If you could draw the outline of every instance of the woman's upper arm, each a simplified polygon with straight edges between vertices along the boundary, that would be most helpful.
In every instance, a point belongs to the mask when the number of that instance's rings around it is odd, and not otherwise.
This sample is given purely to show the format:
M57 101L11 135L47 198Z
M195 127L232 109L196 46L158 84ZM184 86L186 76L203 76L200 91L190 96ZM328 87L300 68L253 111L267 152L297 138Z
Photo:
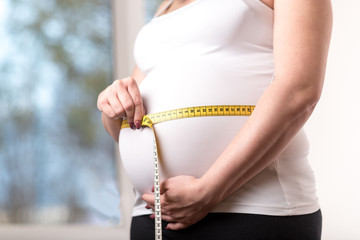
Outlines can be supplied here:
M322 88L325 72L332 27L332 9L330 0L274 0L274 56L275 80L282 81L286 81L286 84L290 84L298 88L312 88L316 94L320 94Z

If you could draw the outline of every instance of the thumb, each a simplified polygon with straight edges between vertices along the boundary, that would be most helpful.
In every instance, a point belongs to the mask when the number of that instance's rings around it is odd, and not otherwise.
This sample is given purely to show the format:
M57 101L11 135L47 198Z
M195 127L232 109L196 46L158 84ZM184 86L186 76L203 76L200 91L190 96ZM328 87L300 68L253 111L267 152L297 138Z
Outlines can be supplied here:
M167 182L166 180L162 181L161 181L159 185L160 187L160 194L161 194L165 193L168 189Z
M166 227L166 229L174 230L177 231L175 230L180 230L185 228L188 227L188 226L182 223L174 222L176 223L169 223Z
M154 205L154 195L152 194L143 194L142 197L143 200L148 203Z

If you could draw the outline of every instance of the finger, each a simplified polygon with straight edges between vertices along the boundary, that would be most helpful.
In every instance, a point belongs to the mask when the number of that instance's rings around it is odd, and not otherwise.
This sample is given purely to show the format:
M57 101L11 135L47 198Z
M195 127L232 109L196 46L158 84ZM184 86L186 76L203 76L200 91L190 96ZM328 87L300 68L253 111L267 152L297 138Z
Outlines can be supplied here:
M176 222L172 223L169 223L166 227L166 229L176 230L180 230L185 228L189 226L187 225L182 223Z
M176 218L173 213L166 208L162 207L161 210L161 214L165 216L171 216L173 219L174 222L176 220Z
M109 91L108 88L107 88L99 94L97 102L97 107L100 111L106 113L104 114L111 118L115 115L111 107L106 95Z
M176 220L172 217L168 215L164 214L162 214L161 217L161 219L170 223L176 222L174 221Z
M152 206L154 205L154 200L155 198L153 194L144 194L143 193L142 198L149 206L153 205Z
M116 116L116 114L111 107L109 102L106 97L105 95L104 97L104 92L102 92L99 96L97 106L100 111L104 113L107 117L111 118L115 118Z
M128 87L128 91L132 99L134 106L134 122L136 126L137 130L141 128L141 122L144 115L144 108L142 99L140 91L136 82L133 78L129 83Z
M104 101L104 96L103 98L104 92L103 90L99 95L97 101L97 106L98 110L103 111L102 108L102 106L101 106Z
M134 104L131 95L130 95L126 86L126 83L123 83L127 80L119 81L121 80L117 80L112 84L114 84L116 89L117 89L117 96L120 101L121 104L124 109L126 116L127 120L130 125L133 124L134 120Z
M149 203L146 203L148 204L144 207L147 209L151 209L154 210L154 205L153 205Z
M163 181L161 181L159 185L160 187L160 194L164 194L168 189L167 185L167 181L165 180Z
M107 95L107 101L108 101L110 106L115 114L117 118L125 118L126 116L126 114L122 105L117 95L116 91L110 88Z
M165 208L169 210L169 208L172 209L171 202L169 201L168 200L165 195L166 194L162 194L161 193L160 198L161 207L165 209Z
M116 114L111 107L110 104L105 104L101 106L102 110L101 111L108 117L112 119L118 118L117 117L117 115Z

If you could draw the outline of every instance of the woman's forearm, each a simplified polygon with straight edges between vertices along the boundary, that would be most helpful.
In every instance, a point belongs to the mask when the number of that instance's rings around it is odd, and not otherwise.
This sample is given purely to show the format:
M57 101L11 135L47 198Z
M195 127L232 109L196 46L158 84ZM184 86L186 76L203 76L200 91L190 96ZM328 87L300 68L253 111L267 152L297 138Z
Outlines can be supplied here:
M113 139L117 142L118 142L121 125L122 120L121 118L116 120L109 118L106 114L102 113L102 121L104 126L106 130Z
M242 129L222 154L201 179L211 195L215 204L220 202L243 185L270 164L286 147L301 128L312 113L318 99L318 94L311 89L304 89L299 92L285 88L275 83L269 87L258 103L254 111Z

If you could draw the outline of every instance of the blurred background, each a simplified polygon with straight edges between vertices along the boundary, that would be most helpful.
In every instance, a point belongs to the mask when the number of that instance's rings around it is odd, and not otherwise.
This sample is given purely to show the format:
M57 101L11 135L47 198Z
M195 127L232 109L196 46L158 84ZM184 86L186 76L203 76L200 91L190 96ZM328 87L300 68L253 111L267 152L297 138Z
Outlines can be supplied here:
M0 0L0 240L23 239L128 239L129 218L131 210L132 191L118 157L116 146L102 127L100 114L96 107L97 94L115 79L128 76L133 68L132 45L138 29L151 18L160 0ZM305 126L312 146L310 157L318 182L318 190L324 217L323 240L360 240L360 230L358 226L360 194L356 184L360 182L359 126L360 114L358 110L360 82L359 66L360 46L360 17L358 11L360 4L359 0L333 0L334 14L334 27L327 74L323 95L312 117Z
M0 141L0 222L9 224L46 223L77 223L116 224L120 216L114 209L119 199L116 181L116 172L114 156L114 146L101 127L98 113L96 109L96 95L112 80L112 39L111 6L108 0L88 1L74 1L54 0L48 1L10 0L1 0L0 79L0 120L1 124Z
M122 216L119 209L120 196L119 189L119 170L116 154L116 146L103 128L100 114L96 107L97 95L115 79L117 70L114 70L115 57L114 52L115 25L114 20L115 6L120 1L102 0L0 0L0 163L0 226L39 225L73 225L118 226ZM143 1L140 11L144 22L150 19L159 1ZM118 5L120 11L127 7Z

